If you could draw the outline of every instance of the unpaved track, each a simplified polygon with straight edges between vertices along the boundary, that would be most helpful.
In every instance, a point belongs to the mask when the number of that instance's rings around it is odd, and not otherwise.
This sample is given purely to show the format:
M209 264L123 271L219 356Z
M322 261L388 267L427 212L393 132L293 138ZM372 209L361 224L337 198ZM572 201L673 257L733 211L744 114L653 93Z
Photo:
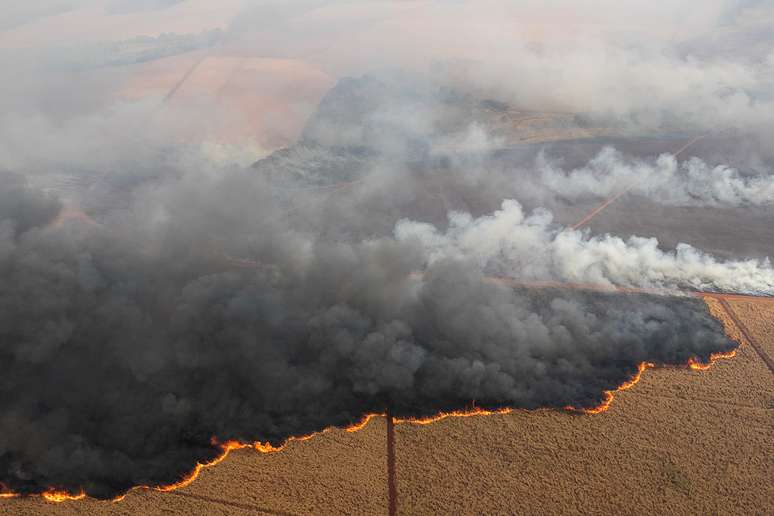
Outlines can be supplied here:
M721 296L717 296L720 303L739 330L743 335L745 339L753 348L760 357L766 364L773 375L774 373L774 361L763 349L751 335L750 332L742 321L738 317L726 299Z
M394 419L389 412L386 417L387 453L387 478L388 500L388 512L389 516L395 516L397 513L397 495L396 482L395 459L395 442Z
M597 215L605 209L611 204L626 194L631 189L631 185L617 194L605 200L602 204L595 208L572 226L571 227L572 230L577 230L585 225L593 219ZM698 141L706 137L704 134L699 136L695 137L689 141L672 154L677 158L683 153L691 147Z

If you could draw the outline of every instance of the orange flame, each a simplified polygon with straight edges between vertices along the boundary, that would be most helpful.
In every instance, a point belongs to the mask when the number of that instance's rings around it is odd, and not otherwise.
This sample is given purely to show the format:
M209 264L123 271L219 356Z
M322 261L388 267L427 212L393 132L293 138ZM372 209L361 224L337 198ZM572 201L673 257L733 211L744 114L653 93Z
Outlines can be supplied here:
M350 426L345 429L345 431L350 433L359 431L363 429L374 417L382 417L386 414L379 414L373 413L375 414L367 414L361 421Z
M232 450L251 448L262 453L275 453L283 450L293 441L306 441L316 436L331 431L332 427L311 434L299 436L291 436L279 446L275 446L268 442L243 443L233 440L220 442L213 436L211 443L221 448L222 453L209 462L197 463L193 470L178 481L170 484L152 487L146 486L138 486L129 490L152 489L162 492L169 492L190 485L204 468L216 465L224 460ZM393 419L396 424L428 425L452 417L471 417L509 414L522 409L504 408L490 410L474 406L469 410L442 412L432 416L420 418L409 417ZM591 415L601 413L608 410L614 398L614 393L626 390L637 384L646 370L657 367L654 363L642 362L633 376L614 390L604 391L603 400L598 406L589 408L579 408L571 406L563 407L568 411ZM701 363L692 358L686 365L695 370L707 370L718 360L731 358L736 355L736 349L731 351L711 354L709 364ZM84 491L74 495L62 491L50 490L41 494L44 499L54 502L63 502L69 500L79 500L86 497ZM365 415L360 421L345 428L346 432L356 432L363 429L373 418L387 416L383 413L373 413ZM0 494L0 499L19 497L17 493L5 492ZM118 503L126 497L128 493L111 500ZM549 409L538 409L530 410L524 409L525 412L537 412Z
M197 463L192 471L177 482L171 484L152 487L156 491L166 492L172 491L186 486L190 484L196 479L203 468L213 466L223 461L228 455L230 451L237 449L249 447L249 445L243 444L236 441L227 441L223 443L219 443L214 437L210 441L221 448L222 453L210 461L203 463Z
M710 356L709 362L705 363L699 362L693 358L689 359L688 365L692 370L705 371L711 368L711 367L717 360L722 359L729 359L735 357L737 353L736 348L727 352L712 353Z
M52 502L59 503L72 500L80 500L85 498L86 494L82 491L75 495L68 493L64 491L58 491L53 489L42 493L42 497L47 501Z
M436 415L423 418L416 418L412 417L404 418L395 418L395 423L400 424L405 423L419 425L428 425L450 417L471 417L475 416L500 415L508 414L514 411L510 408L505 408L492 410L484 409L477 407L473 407L472 409L447 412L441 412Z
M268 442L243 443L233 440L221 443L214 436L211 441L213 445L220 447L222 453L210 461L197 464L192 471L175 483L153 487L145 486L133 487L130 491L141 489L152 489L163 492L169 492L189 485L197 478L202 469L215 465L223 461L231 450L252 448L261 453L274 453L284 450L292 441L306 441L316 436L331 431L331 427L307 435L291 436L279 446L275 446ZM491 410L475 407L468 410L441 412L433 416L421 418L394 418L395 424L405 424L428 425L452 417L466 417L510 414L517 411L536 412L551 409L522 409L504 408ZM614 390L605 390L602 401L597 407L583 408L564 406L564 410L592 415L604 412L609 408L614 398L614 393L626 390L637 384L646 370L658 366L654 363L642 362L633 376ZM702 363L693 358L689 359L685 366L693 370L705 371L719 360L733 358L737 353L737 348L729 351L710 354L709 363ZM87 495L82 491L76 494L72 494L52 489L41 494L44 499L54 502L83 499ZM346 432L356 432L363 429L374 417L385 417L386 413L372 413L364 416L360 421L345 428ZM0 499L17 498L19 494L11 492L0 492ZM124 499L128 493L113 498L112 502L118 502Z
M647 369L656 367L655 363L643 362L638 365L638 370L633 377L626 381L614 390L606 390L603 394L603 399L599 406L588 408L579 408L571 406L566 406L565 409L569 411L580 412L591 415L600 413L608 410L614 398L614 393L626 390L637 384L640 380L643 374Z
M260 442L256 442L253 446L256 451L263 453L273 453L281 451L286 447L287 443L284 443L278 447L276 447L267 442L265 443Z
M190 473L178 481L171 484L153 487L152 489L163 492L169 492L190 485L198 476L204 468L213 466L223 461L227 456L230 451L239 449L250 448L262 453L275 453L284 450L290 442L296 441L297 442L306 441L316 436L330 431L333 428L326 428L321 431L301 436L291 436L284 442L277 447L268 442L243 443L235 440L226 441L222 443L218 441L214 436L211 440L212 444L221 448L222 453L211 461L204 463L198 463ZM382 416L385 414L368 414L360 421L344 429L348 432L355 432L364 428L373 417ZM127 496L125 494L111 500L117 502L122 500ZM132 489L149 489L149 486L139 486Z

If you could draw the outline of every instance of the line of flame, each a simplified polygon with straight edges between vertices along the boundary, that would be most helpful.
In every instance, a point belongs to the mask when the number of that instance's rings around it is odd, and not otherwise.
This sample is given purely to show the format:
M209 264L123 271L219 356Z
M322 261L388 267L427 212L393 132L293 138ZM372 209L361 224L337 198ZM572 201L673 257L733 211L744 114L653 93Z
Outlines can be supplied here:
M598 414L607 410L608 410L614 398L614 393L626 390L637 384L640 380L643 374L647 369L656 367L655 363L647 362L643 362L638 365L638 370L635 375L614 390L608 390L604 391L603 399L599 406L588 408L579 408L571 406L566 406L565 409L569 411L580 412L587 414Z
M725 352L714 353L710 355L710 360L706 363L702 363L697 361L693 359L689 359L688 365L691 369L695 370L704 371L710 369L713 364L718 360L723 359L729 359L735 357L737 353L738 348Z
M158 486L135 486L126 493L111 500L113 502L118 502L124 499L132 490L151 489L162 492L168 492L188 486L195 480L203 469L221 463L232 450L251 448L262 453L275 453L283 450L292 442L306 441L330 431L335 427L329 427L307 435L290 437L280 445L275 446L268 442L243 443L235 440L220 442L214 436L210 442L221 449L221 453L209 462L197 463L193 470L178 481ZM475 406L468 410L441 412L433 416L417 418L411 417L393 419L396 424L428 425L452 417L467 417L510 414L517 411L532 412L551 410L543 408L535 409L517 409L506 407L498 409L484 409ZM602 403L594 407L581 407L565 406L563 410L593 415L607 411L611 406L615 393L629 389L638 383L645 371L659 366L650 362L642 362L633 376L615 389L604 391ZM736 356L738 348L729 351L710 354L709 362L703 363L691 358L682 366L697 371L706 371L719 360L732 358ZM84 499L88 496L83 491L73 494L51 488L40 494L45 500L58 503L67 501ZM362 430L374 417L385 417L386 413L372 413L364 416L360 421L345 428L346 432L356 432ZM0 500L20 497L18 493L3 491L0 494Z
M503 415L512 413L515 409L511 408L505 408L490 410L477 407L474 407L468 410L460 410L448 412L441 412L435 415L423 418L408 417L406 418L394 418L394 423L400 424L428 425L445 419L451 417L469 417L495 415Z
M317 435L329 432L332 428L327 428L319 432L297 437L291 437L279 446L258 442L251 444L228 442L223 445L225 451L223 455L216 460L206 465L198 466L184 482L156 489L164 491L169 491L189 484L196 478L203 467L213 465L222 461L231 449L252 447L256 450L263 453L274 453L284 450L291 441L306 441ZM551 410L543 408L531 410L524 409L504 408L490 410L477 407L471 409L447 412L441 412L435 415L424 418L395 418L394 423L401 424L428 425L452 417L467 417L510 414L517 411L532 412ZM640 381L644 372L648 369L658 367L652 362L642 362L633 376L614 390L604 391L603 400L598 406L589 408L582 408L567 406L563 409L572 412L579 412L590 415L598 414L607 411L611 406L615 393L629 389ZM738 347L727 352L720 352L711 354L707 363L702 363L691 357L683 367L698 371L706 371L719 360L732 358L736 356ZM360 422L345 428L346 432L356 432L363 429L373 417L386 417L384 413L367 414ZM714 297L722 297L723 295L714 294Z
M42 493L42 497L48 501L57 502L57 503L72 500L80 500L86 498L85 492L81 491L74 495L64 491L50 490Z

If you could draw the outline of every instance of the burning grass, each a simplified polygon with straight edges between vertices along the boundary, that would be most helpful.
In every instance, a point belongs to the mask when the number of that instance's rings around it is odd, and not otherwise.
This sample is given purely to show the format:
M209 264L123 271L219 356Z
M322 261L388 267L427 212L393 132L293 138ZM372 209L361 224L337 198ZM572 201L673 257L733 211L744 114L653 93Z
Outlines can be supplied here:
M275 453L283 450L292 442L306 441L334 429L330 427L320 431L298 436L292 436L280 444L274 444L270 442L257 442L249 443L230 440L221 442L213 436L210 444L220 450L216 457L209 461L197 463L191 471L175 482L154 486L136 486L132 490L142 489L168 492L188 486L197 478L203 469L221 463L232 450L251 448L262 453ZM604 391L602 399L598 406L586 407L564 406L565 411L589 415L599 414L608 410L613 402L616 393L629 389L638 383L647 370L656 367L682 367L705 372L718 360L732 358L736 353L736 349L711 354L708 361L702 362L692 357L682 366L664 366L649 362L640 363L635 373L615 389ZM554 410L549 408L525 409L507 407L493 408L476 407L475 402L467 409L440 412L429 416L421 416L395 417L395 424L428 425L449 418L501 415L516 412L532 412ZM741 342L741 337L717 298L713 296L705 296L704 299L711 314L722 321L730 337ZM58 503L84 499L88 495L82 490L73 492L53 487L39 494L45 501ZM369 421L375 417L384 416L384 413L372 413L365 416L359 421L345 428L346 432L356 432L365 428ZM20 496L6 489L0 489L0 498L14 498ZM113 501L124 500L126 493L114 498Z

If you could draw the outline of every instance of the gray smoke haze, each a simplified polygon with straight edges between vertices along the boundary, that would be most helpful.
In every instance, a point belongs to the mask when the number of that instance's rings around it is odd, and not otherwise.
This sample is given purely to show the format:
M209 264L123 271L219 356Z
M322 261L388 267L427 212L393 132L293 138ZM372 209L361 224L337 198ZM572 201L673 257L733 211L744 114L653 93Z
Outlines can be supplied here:
M400 416L423 416L467 406L474 400L480 407L590 407L599 403L604 393L632 375L641 361L679 364L734 347L700 301L692 299L516 290L488 283L479 269L463 259L431 260L416 238L403 241L386 237L353 243L309 239L276 220L264 180L249 173L237 173L208 185L179 185L164 193L163 220L148 227L45 225L52 210L35 195L27 195L7 220L12 224L25 218L38 222L19 234L3 233L1 263L0 324L3 405L0 420L0 479L7 489L24 493L41 492L52 486L105 499L135 486L168 484L218 452L211 438L279 443L288 437L355 422L365 414L389 409ZM241 268L226 253L240 253L257 265Z
M191 57L192 61L237 56L247 62L272 60L277 65L261 70L261 83L275 103L287 103L287 75L313 69L330 84L343 77L394 67L429 75L525 110L580 114L595 124L634 134L668 131L704 132L737 127L759 143L760 151L770 156L772 108L772 60L769 52L759 57L744 38L753 39L761 48L771 48L772 35L761 31L773 17L771 6L726 0L680 2L602 1L589 6L563 1L511 2L488 0L483 3L433 1L413 2L223 1L215 8L202 0L184 2L148 1L131 3L103 0L52 0L28 6L7 0L0 2L7 28L0 34L0 63L8 79L0 87L0 142L0 165L17 169L46 156L47 160L79 167L90 162L94 146L123 153L126 147L114 144L115 135L139 133L161 148L186 136L195 125L246 125L240 110L205 95L195 95L163 108L162 122L144 123L128 115L150 104L157 108L169 89L155 87L151 72L183 75L192 63L180 58L159 69L103 65L126 62L139 52L163 58L168 41L220 31L219 44ZM287 117L307 118L325 88L311 89L305 103L296 100ZM284 123L266 108L249 121L263 134ZM137 38L156 39L158 44L143 43ZM210 72L229 75L229 69ZM280 63L297 63L291 69Z
M768 260L719 259L687 245L665 250L652 237L599 235L565 229L543 206L608 195L634 181L638 194L674 204L760 206L769 203L768 178L746 174L750 165L770 171L772 56L721 52L702 41L709 33L756 34L768 6L718 0L683 3L602 0L594 9L568 2L354 2L201 1L50 1L33 8L0 1L8 16L0 28L0 63L10 79L0 84L0 170L0 242L0 488L31 495L54 487L108 499L139 485L166 485L220 452L213 439L279 443L289 437L358 421L367 413L389 410L400 416L422 416L469 407L593 407L645 362L678 365L735 347L698 298L505 287L487 277L494 274L522 281L542 280L624 286L773 293L774 275ZM731 160L679 160L648 151L643 159L613 149L569 166L551 153L573 140L623 141L642 148L653 134L672 139L733 129Z

